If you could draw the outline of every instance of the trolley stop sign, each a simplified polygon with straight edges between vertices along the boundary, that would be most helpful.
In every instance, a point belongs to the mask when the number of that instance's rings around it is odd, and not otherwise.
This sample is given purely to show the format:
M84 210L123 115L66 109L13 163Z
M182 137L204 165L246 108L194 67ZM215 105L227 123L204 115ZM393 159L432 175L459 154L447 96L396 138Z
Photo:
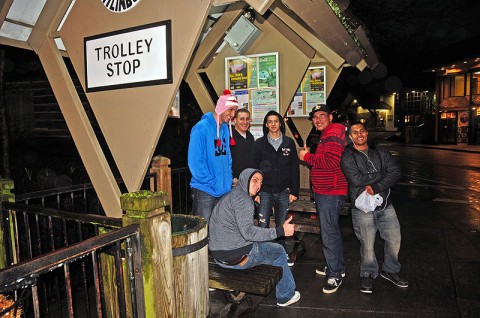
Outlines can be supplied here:
M172 83L171 46L171 21L160 22L117 31L84 38L86 77L86 91L91 92L132 87L136 87Z

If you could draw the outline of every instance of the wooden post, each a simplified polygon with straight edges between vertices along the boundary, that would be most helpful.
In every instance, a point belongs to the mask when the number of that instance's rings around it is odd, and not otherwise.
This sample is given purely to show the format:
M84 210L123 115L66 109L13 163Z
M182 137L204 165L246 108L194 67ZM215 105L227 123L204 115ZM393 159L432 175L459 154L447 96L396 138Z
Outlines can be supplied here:
M171 160L168 158L161 156L155 156L152 160L151 168L149 173L154 173L157 175L156 182L157 182L156 187L156 191L161 191L169 195L169 202L174 202L172 201L171 178L171 170L170 166ZM150 190L155 192L154 180L150 180Z
M123 217L123 226L134 224L140 224L140 231L142 255L142 264L144 291L144 296L146 317L175 317L175 304L173 280L172 244L171 237L171 214L164 211L169 202L166 194L162 192L140 191L138 192L128 193L121 196L121 202L122 210L126 211Z
M0 179L0 213L3 213L0 216L0 220L4 220L8 216L8 211L4 211L2 207L2 202L15 202L15 195L11 191L14 187L14 182L10 179ZM7 261L7 252L8 254L7 245L7 241L5 241L5 235L8 231L8 228L4 228L7 222L1 222L0 225L0 269L8 266ZM7 215L3 215L5 212Z

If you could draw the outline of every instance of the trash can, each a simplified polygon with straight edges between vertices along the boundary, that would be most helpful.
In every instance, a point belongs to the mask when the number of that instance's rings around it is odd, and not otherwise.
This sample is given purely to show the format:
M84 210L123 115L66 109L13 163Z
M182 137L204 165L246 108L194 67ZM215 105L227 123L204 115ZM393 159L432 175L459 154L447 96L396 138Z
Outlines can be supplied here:
M174 291L176 307L176 317L207 317L209 313L208 272L208 233L206 220L202 217L185 215L173 214L171 218L172 236L173 274Z

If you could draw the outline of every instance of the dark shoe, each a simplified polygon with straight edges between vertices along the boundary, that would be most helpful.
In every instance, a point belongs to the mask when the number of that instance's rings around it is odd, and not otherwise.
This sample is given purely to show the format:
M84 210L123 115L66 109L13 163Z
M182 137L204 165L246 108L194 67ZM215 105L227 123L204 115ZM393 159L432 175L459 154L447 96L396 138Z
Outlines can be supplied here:
M287 263L289 267L293 267L295 263L294 260L289 257L287 259Z
M326 276L327 266L323 267L325 268L317 269L315 270L316 274L323 276ZM341 277L343 278L345 277L345 273L341 273Z
M361 277L361 284L360 291L363 293L371 294L373 291L373 279L372 275L368 275L368 276Z
M395 285L402 288L407 288L408 286L408 282L406 279L402 278L397 274L399 273L390 273L383 271L381 271L380 275L385 279L391 282Z
M291 299L284 303L277 303L277 305L281 307L285 307L290 305L299 301L301 297L300 292L296 291L295 291L294 295Z
M342 279L329 278L327 281L327 283L324 287L323 289L323 293L328 294L336 292L342 282Z

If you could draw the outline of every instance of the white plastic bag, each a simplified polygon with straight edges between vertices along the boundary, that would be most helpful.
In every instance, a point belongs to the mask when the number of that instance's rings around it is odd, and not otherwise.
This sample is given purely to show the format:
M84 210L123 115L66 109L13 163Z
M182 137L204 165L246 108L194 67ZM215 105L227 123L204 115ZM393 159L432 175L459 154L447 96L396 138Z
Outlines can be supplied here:
M360 195L359 195L355 201L355 206L360 210L366 213L370 212L375 210L376 207L381 205L383 202L383 198L378 194L372 195L368 194L365 189Z

